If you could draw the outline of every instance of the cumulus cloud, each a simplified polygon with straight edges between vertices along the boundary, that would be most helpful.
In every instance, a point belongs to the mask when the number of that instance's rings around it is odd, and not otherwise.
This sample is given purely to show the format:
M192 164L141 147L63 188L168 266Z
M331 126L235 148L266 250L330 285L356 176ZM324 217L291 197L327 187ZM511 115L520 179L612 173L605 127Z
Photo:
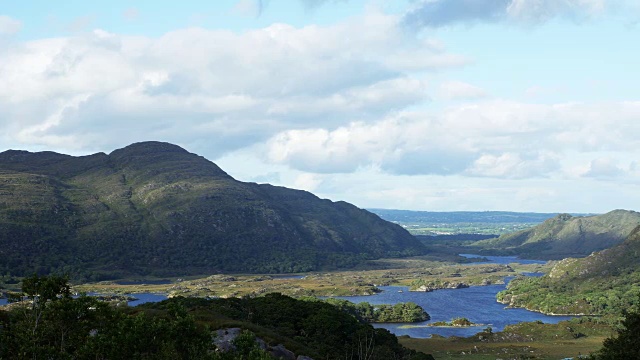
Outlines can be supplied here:
M603 152L637 153L640 143L634 134L640 133L640 102L628 102L589 104L576 103L551 105L529 104L499 100L452 107L440 113L406 112L390 115L381 121L370 123L356 122L330 130L323 128L285 131L268 140L266 158L275 163L281 163L306 172L327 173L351 172L361 168L374 166L387 173L413 175L421 174L454 175L518 179L560 175L564 168L574 165L571 154ZM608 169L603 163L595 162L586 176L604 175Z
M0 35L9 35L14 34L20 31L22 27L22 22L5 15L0 15Z
M530 24L541 23L559 17L581 20L597 17L607 12L622 12L626 14L631 10L638 10L633 1L622 0L618 1L610 0L422 0L404 15L404 24L411 28L435 28L443 26L459 24L472 24L478 22L495 22L510 21Z
M321 175L308 173L304 173L297 176L293 183L293 187L297 189L304 190L312 192L316 190L322 183Z
M119 35L100 30L67 37L37 40L16 44L0 53L0 83L15 84L11 87L0 87L0 128L4 135L3 143L13 147L38 146L78 151L105 150L147 138L189 144L203 137L212 137L206 155L212 158L246 145L265 140L286 129L306 129L313 123L334 128L354 120L371 122L386 114L426 100L425 81L411 75L413 71L429 71L463 64L462 58L447 53L435 42L408 36L398 25L398 17L372 12L329 26L307 26L301 28L280 24L241 33L193 28L172 31L158 38Z
M545 154L530 154L504 153L499 155L484 154L479 157L468 170L469 175L487 177L510 178L518 179L545 176L561 167L555 155Z

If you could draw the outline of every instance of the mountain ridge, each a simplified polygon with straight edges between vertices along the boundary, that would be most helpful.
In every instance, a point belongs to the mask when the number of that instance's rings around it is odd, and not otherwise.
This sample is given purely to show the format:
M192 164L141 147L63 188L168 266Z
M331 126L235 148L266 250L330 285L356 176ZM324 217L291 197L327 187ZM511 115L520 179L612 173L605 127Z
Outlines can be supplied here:
M114 151L77 157L49 152L32 153L12 150L0 154L0 272L18 275L33 272L68 272L77 277L94 280L127 275L182 275L218 272L291 272L350 267L364 260L386 256L418 255L426 251L421 243L399 226L387 222L373 214L347 203L320 199L311 193L265 184L246 183L235 180L214 163L173 144L158 142L141 142Z
M498 301L508 304L512 307L521 307L550 314L584 314L601 315L610 314L619 315L622 310L638 310L640 305L640 226L636 226L623 242L611 248L595 252L584 258L567 258L557 262L548 274L537 278L517 278L510 282L506 289L498 294Z
M488 253L494 251L529 257L551 260L556 260L568 257L579 257L586 256L595 251L603 250L621 243L636 226L640 225L640 213L634 211L617 209L601 215L583 216L574 216L567 214L560 214L532 228L509 234L504 234L497 238L475 242L473 246Z

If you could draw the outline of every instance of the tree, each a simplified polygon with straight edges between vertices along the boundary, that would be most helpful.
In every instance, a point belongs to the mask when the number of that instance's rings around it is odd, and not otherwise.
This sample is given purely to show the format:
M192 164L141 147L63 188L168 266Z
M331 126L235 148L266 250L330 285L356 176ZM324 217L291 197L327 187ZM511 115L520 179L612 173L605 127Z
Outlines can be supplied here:
M635 359L640 359L640 329L640 312L626 313L625 319L622 323L623 329L619 330L616 337L606 339L603 344L603 348L592 357L593 359L602 360Z

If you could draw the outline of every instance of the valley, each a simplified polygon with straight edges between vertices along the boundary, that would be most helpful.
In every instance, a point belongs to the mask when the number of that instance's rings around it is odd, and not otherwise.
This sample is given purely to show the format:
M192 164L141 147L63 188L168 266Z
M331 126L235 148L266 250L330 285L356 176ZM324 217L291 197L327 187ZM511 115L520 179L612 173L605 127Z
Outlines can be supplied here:
M278 277L271 275L218 275L200 279L174 281L170 284L138 284L120 285L113 283L86 284L74 287L74 291L93 291L125 293L146 291L180 295L174 291L178 288L184 291L183 295L200 297L261 296L273 292L285 293L295 297L318 296L336 297L354 302L367 302L373 304L392 304L402 301L416 301L432 316L429 321L413 325L399 324L373 324L377 327L387 329L399 337L400 343L408 348L432 354L437 359L494 359L498 356L527 357L541 359L552 359L589 353L599 349L604 339L613 333L610 325L573 320L569 317L547 316L522 309L508 309L496 302L495 295L500 289L504 289L504 277L511 278L518 274L539 274L550 271L554 264L538 261L522 261L529 264L520 264L512 257L491 257L492 263L444 264L418 258L406 259L391 259L375 261L393 268L372 270L301 274ZM418 280L425 282L451 282L469 284L470 288L435 290L431 292L410 292L409 287ZM447 321L460 316L465 316L482 325L470 327L426 327L422 324ZM260 294L254 291L260 287ZM515 325L522 321L530 322Z
M424 356L409 349L435 354L435 358L510 356L517 358L549 358L561 354L568 356L596 351L622 321L622 309L636 310L640 301L638 247L640 213L620 209L599 215L497 212L417 212L379 209L363 210L345 202L320 199L307 191L236 181L213 163L172 144L145 141L112 152L76 157L49 152L32 153L12 150L0 154L0 286L7 299L30 290L33 311L50 311L54 319L62 309L37 310L38 287L69 281L58 294L48 294L51 303L82 307L89 303L109 304L126 324L136 313L172 315L173 307L184 307L201 326L228 324L246 326L264 336L278 338L311 353L326 355L332 351L314 337L310 349L300 344L310 320L286 318L282 328L255 322L252 314L289 303L309 309L305 316L316 317L315 311L334 311L341 324L359 322L364 335L370 331L386 339L385 351L417 360ZM29 302L16 302L0 313L6 324L29 320L18 309ZM346 345L336 338L332 346L362 346L355 337ZM328 332L327 324L319 321L317 331ZM65 274L69 278L43 277L48 274ZM603 315L594 318L573 315ZM462 317L466 326L457 326Z
M119 293L133 293L137 292L164 293L170 296L219 297L256 296L263 294L277 292L292 296L343 296L372 295L378 293L381 286L400 286L409 287L425 283L432 284L434 288L463 287L497 284L504 284L503 278L525 272L539 272L548 270L550 265L542 264L470 264L442 263L418 258L378 260L374 262L375 267L385 265L386 269L313 273L283 276L266 275L237 275L225 274L213 275L203 278L187 280L174 280L167 284L134 284L122 285L112 281L74 285L74 290L78 292Z

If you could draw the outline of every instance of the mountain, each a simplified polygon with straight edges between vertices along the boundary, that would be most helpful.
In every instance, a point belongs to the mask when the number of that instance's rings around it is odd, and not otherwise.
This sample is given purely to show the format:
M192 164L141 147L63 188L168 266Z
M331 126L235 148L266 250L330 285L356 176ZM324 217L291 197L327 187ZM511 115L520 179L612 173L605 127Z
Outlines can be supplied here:
M532 228L513 233L503 235L495 239L485 240L474 243L473 246L478 247L487 252L499 252L519 255L525 257L545 259L562 259L568 257L580 257L585 256L593 252L609 248L622 242L636 226L640 225L640 213L634 211L620 210L615 210L605 214L590 216L574 216L567 214L561 214L542 223Z
M498 294L498 300L511 305L549 313L562 314L618 314L625 310L637 310L640 303L640 226L637 226L623 242L609 249L596 252L582 259L568 258L558 262L547 275L539 278L521 278L513 280L505 291Z
M172 144L157 142L142 142L111 152L78 157L48 152L33 153L11 150L0 153L0 274L24 275L30 273L67 272L78 278L94 280L133 275L183 275L222 272L295 272L352 266L363 260L391 256L417 255L425 251L423 245L402 228L345 202L323 200L307 192L264 184L246 183L235 180L212 162Z

